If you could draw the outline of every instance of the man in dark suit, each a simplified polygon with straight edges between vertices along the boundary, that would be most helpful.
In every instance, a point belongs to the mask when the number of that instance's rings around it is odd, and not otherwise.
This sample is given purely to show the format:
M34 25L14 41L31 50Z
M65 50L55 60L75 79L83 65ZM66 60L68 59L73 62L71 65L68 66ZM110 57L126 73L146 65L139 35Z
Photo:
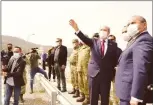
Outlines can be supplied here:
M65 71L67 60L67 47L62 45L62 39L61 38L57 38L56 41L57 46L55 50L54 59L54 67L56 72L57 78L57 87L60 91L61 89L61 92L66 92L67 91L66 86L66 84ZM61 88L60 84L62 80L62 89L63 87L62 91Z
M145 96L146 98L147 87L149 84L153 84L151 82L153 79L153 77L150 76L153 75L153 74L149 74L152 72L153 58L153 40L150 34L148 33L147 28L147 23L145 19L143 17L139 16L133 16L130 20L128 25L127 28L127 32L128 33L124 34L124 40L129 42L128 43L127 47L121 55L118 62L119 62L117 69L115 81L116 87L116 93L117 95L120 99L120 105L145 105L146 103ZM148 79L151 78L152 78L152 79Z
M108 39L116 43L118 43L116 41L116 37L113 35L109 35ZM119 58L121 53L122 53L122 51L118 46L117 51L117 55L118 57L116 58ZM115 74L114 75L115 77Z
M117 44L107 39L110 32L110 28L106 26L102 27L99 34L101 38L97 39L93 38L94 39L87 38L79 29L76 22L74 20L70 20L70 24L74 29L76 32L75 34L86 44L91 47L91 57L88 66L88 77L89 83L90 97L90 101L91 105L98 105L98 101L99 93L101 96L101 105L109 105L109 97L111 81L113 74L114 67L116 66L117 62Z
M19 98L21 90L21 86L25 85L24 79L23 78L23 74L26 64L25 60L23 59L21 55L21 51L22 51L20 47L15 47L14 50L14 54L10 59L8 63L8 65L6 70L7 71L2 74L5 76L5 80L4 82L6 85L5 100L4 105L9 105L10 103L10 98L12 94L13 90L14 92L14 104L12 105L18 105Z

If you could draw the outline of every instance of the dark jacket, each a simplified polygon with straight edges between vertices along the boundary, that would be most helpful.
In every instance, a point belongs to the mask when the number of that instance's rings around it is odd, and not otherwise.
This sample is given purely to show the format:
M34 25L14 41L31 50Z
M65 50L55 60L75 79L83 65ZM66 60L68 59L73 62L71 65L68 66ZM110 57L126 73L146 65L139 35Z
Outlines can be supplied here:
M48 55L48 58L46 59L48 64L48 66L54 65L54 54L52 54Z
M131 97L134 97L141 100L144 100L145 96L145 91L147 87L148 83L149 85L151 81L152 83L153 78L150 73L153 73L152 71L153 55L153 40L151 36L148 32L145 32L141 34L141 35L131 42L121 55L119 59L119 63L117 69L115 81L116 89L116 93L119 98L123 100L130 101Z
M67 59L67 47L62 45L61 44L59 53L58 58L58 62L60 66L65 65L66 67ZM56 51L56 48L55 49Z
M113 71L116 66L118 58L117 53L117 45L116 43L109 40L108 41L108 46L106 54L102 57L101 50L101 43L100 39L92 39L88 38L80 31L77 35L83 42L91 48L91 56L88 66L88 75L91 77L96 77L97 74L100 73L102 79L100 80L103 81L108 81L110 82L113 76Z
M26 63L24 59L22 57L18 58L16 65L14 67L12 65L15 59L13 57L13 55L9 61L6 72L9 74L7 75L9 76L5 77L5 81L4 82L5 84L8 77L13 77L15 86L21 86L25 85L25 83L23 77L23 73L25 69L26 65ZM13 67L13 72L11 74L11 70Z

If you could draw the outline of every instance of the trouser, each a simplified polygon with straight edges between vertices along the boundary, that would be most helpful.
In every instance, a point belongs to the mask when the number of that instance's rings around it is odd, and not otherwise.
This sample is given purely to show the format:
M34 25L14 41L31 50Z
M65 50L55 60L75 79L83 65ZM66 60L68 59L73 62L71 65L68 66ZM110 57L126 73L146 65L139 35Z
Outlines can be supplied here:
M78 89L78 76L77 67L72 65L70 65L71 73L71 83L73 87L73 88Z
M109 99L110 91L111 81L107 80L103 80L102 75L101 77L100 73L95 77L90 77L90 75L88 79L89 81L89 85L90 97L90 101L91 105L98 105L98 101L99 95L100 93L101 99L101 105L109 105Z
M43 70L46 70L46 62L43 60L42 64Z
M30 86L32 93L33 91L33 86L34 76L37 74L35 73L40 73L44 75L47 80L48 78L46 72L42 69L38 67L35 68L30 71L30 78L31 78L30 82Z
M65 70L61 69L61 66L57 63L56 62L54 66L57 77L57 88L60 89L61 89L61 86L60 85L62 81L62 87L65 91L66 87L66 81L65 74Z
M130 105L130 102L129 101L120 99L120 105ZM146 103L140 103L137 105L146 105Z
M80 71L78 71L78 79L79 89L81 93L84 93L86 98L89 98L89 86L88 88L89 85L88 84L87 73Z
M55 79L55 75L56 77L55 72L55 71L54 67L50 66L49 65L49 69L48 76L50 80L51 78L51 73L53 75L53 79Z
M11 86L8 84L6 84L5 89L6 89L5 92L5 98L4 105L10 105L10 99L12 95L13 89L14 91L14 104L12 105L18 105L19 101L20 94L21 90L21 86Z

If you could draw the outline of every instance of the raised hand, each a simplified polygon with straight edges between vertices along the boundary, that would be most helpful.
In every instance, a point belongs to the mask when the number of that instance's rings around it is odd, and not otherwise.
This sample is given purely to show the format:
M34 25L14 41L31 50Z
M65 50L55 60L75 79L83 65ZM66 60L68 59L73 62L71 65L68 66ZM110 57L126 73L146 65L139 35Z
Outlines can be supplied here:
M75 31L78 31L79 29L77 24L72 18L69 22L69 23Z

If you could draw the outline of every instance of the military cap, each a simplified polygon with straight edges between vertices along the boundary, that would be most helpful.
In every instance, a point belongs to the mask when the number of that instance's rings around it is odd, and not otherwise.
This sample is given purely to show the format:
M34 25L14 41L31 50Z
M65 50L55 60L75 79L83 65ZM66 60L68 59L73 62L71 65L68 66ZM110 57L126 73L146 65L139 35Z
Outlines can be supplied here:
M72 42L73 43L79 42L78 39L73 39Z

